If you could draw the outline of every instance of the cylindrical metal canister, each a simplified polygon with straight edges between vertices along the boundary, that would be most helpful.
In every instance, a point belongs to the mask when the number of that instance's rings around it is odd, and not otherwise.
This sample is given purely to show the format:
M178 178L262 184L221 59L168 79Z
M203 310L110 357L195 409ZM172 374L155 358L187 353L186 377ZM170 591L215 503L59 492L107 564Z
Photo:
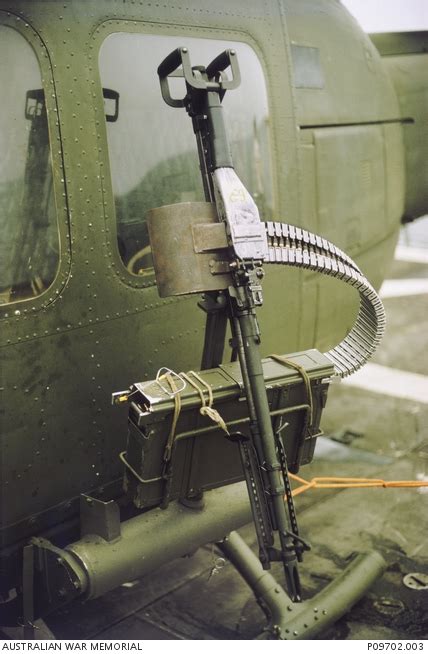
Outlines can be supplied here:
M231 278L228 272L227 240L224 223L218 221L215 204L202 202L173 204L152 209L146 215L159 295L162 297L226 289L231 283Z

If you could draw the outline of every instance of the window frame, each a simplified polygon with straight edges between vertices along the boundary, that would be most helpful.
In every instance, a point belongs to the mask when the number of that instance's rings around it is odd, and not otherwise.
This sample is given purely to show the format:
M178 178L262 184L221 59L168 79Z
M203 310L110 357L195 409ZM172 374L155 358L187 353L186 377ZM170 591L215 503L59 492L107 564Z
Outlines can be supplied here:
M0 319L8 319L46 309L60 296L69 276L71 262L69 220L69 212L66 195L63 155L58 116L58 109L53 71L48 50L41 37L29 23L13 13L0 10L0 25L13 29L19 33L30 46L36 57L40 70L45 99L52 172L52 184L57 224L59 261L55 277L50 286L38 296L18 299L8 303L0 305Z
M269 78L263 52L257 42L247 31L213 27L208 28L190 24L186 25L173 25L162 22L150 22L142 20L110 19L99 24L95 29L92 35L95 65L95 82L97 89L97 96L94 100L96 114L104 117L104 107L99 62L101 48L104 42L111 34L122 33L158 36L163 37L171 36L175 37L180 36L191 38L204 38L208 40L221 40L242 43L252 48L259 62L264 78L269 115L273 114L269 89ZM120 256L117 240L118 229L112 180L106 121L96 121L97 136L103 146L100 158L104 172L101 176L102 189L104 200L104 213L106 225L105 231L107 242L107 249L113 270L123 283L137 289L156 286L156 282L154 272L143 276L134 275L128 271ZM268 128L270 158L269 162L272 173L272 196L276 203L275 183L275 163L272 128L271 122ZM159 97L162 101L160 90Z

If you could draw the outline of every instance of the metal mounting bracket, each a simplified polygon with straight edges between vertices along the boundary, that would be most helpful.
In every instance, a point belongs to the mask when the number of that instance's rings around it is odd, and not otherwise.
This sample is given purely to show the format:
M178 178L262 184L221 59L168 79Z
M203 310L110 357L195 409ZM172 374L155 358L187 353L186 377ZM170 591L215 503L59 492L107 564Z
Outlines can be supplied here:
M119 507L115 501L111 500L107 502L97 499L88 495L82 494L80 497L80 505L81 537L90 534L98 535L108 542L118 539L121 535Z

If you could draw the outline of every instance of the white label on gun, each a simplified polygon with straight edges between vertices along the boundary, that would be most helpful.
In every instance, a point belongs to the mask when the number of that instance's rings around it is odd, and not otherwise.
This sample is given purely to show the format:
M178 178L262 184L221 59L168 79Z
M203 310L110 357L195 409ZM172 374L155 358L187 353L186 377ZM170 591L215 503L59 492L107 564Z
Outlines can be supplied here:
M226 222L228 235L238 258L243 259L264 259L268 252L267 241L264 224L260 220L258 209L253 199L237 175L233 168L217 168L213 174L213 180L217 209L220 219Z

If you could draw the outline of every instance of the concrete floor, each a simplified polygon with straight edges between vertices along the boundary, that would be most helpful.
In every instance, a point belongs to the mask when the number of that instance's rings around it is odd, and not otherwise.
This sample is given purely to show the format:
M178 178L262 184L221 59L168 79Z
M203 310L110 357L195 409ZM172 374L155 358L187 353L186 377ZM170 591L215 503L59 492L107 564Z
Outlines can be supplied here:
M301 533L312 543L312 551L307 554L301 568L304 597L309 597L326 585L346 564L353 552L377 548L389 562L387 570L350 612L319 636L326 639L425 639L428 635L428 590L411 590L403 584L405 574L420 572L428 575L428 489L349 489L340 491L314 490L295 498ZM231 564L227 563L219 574L211 578L209 574L217 554L211 546L206 546L190 557L174 561L149 576L121 587L102 598L58 612L48 620L48 626L58 638L139 639L246 639L255 637L264 626L264 616L249 590ZM362 476L389 479L428 479L428 397L413 401L401 397L397 385L375 392L344 384L332 385L323 424L326 436L319 439L313 463L301 470L305 479L317 475ZM426 375L428 351L428 294L388 297L385 301L388 323L385 337L374 363L413 373ZM428 264L396 261L390 273L390 279L428 278ZM248 543L255 545L254 529L249 525L242 532ZM274 573L280 581L282 572L278 570Z

